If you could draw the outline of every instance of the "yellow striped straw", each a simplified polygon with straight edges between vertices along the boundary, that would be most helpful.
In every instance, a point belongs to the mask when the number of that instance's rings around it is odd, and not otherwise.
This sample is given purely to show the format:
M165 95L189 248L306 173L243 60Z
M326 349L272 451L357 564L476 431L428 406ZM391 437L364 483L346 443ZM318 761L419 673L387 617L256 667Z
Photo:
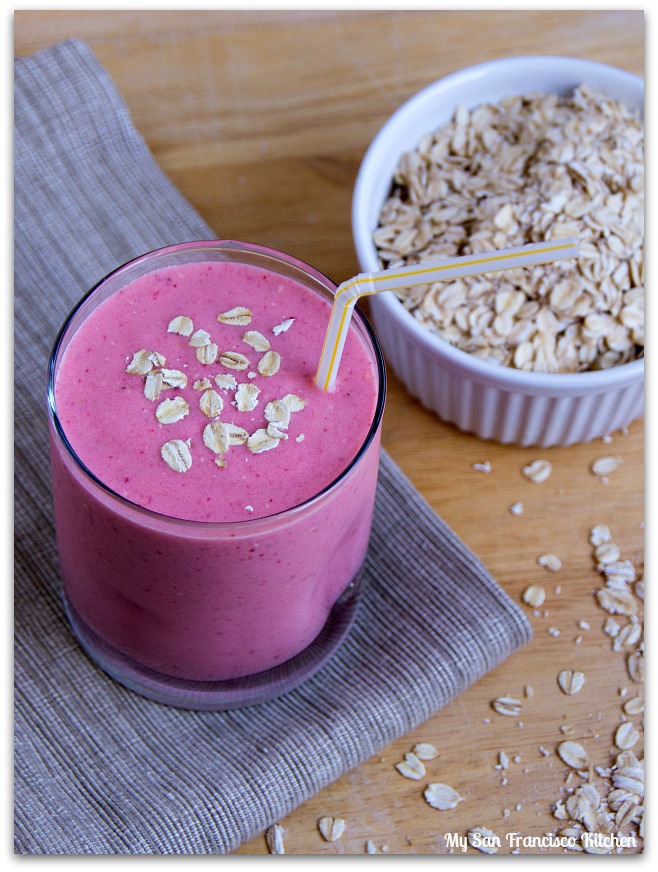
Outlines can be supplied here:
M337 373L353 310L357 299L385 291L395 291L415 285L515 268L524 267L578 257L578 239L573 237L548 241L436 261L429 261L372 273L362 273L341 284L336 292L315 381L324 391L334 390Z

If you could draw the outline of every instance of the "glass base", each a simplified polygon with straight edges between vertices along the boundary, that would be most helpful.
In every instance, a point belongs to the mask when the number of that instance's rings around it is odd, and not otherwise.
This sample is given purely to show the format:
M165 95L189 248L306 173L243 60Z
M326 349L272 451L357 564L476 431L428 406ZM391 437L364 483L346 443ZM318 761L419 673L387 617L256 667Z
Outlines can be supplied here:
M111 677L130 690L157 702L174 707L197 710L224 710L255 705L274 698L297 687L317 672L330 658L340 646L348 634L355 619L362 593L362 576L360 572L336 602L321 632L311 644L296 656L274 668L241 678L212 682L192 681L166 676L144 666L113 649L93 632L82 620L63 593L64 607L75 635L88 656Z

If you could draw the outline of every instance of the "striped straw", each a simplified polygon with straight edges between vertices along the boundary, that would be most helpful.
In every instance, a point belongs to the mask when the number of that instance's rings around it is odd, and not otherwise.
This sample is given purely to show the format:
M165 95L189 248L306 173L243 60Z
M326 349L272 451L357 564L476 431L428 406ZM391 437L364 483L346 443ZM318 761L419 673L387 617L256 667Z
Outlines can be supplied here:
M384 291L397 291L410 286L520 267L526 267L571 258L578 256L578 240L573 237L517 247L401 267L373 273L362 273L343 283L337 288L318 368L314 382L325 391L333 390L353 310L357 299Z

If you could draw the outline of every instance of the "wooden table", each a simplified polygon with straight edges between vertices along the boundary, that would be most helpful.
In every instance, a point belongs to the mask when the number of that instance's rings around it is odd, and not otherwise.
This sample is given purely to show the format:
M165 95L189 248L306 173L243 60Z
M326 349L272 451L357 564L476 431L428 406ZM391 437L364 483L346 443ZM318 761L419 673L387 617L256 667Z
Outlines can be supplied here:
M488 443L457 431L420 407L391 374L382 443L431 504L478 555L517 602L528 583L542 583L548 595L541 610L527 609L535 630L534 641L413 732L350 772L282 820L287 854L364 854L367 839L389 854L435 854L449 851L444 835L483 825L503 837L501 852L510 853L505 833L540 836L561 826L551 815L551 805L580 783L556 755L556 745L566 738L584 742L595 765L608 766L623 702L643 689L628 676L625 651L616 652L602 629L606 616L591 593L600 585L588 539L589 528L600 521L608 524L624 558L643 565L643 423L636 420L626 434L614 433L612 442L539 450ZM643 74L643 14L637 11L415 11L319 11L230 11L162 12L24 11L15 13L16 52L23 55L73 35L87 40L118 86L158 163L219 236L265 244L294 254L340 281L359 271L351 238L350 201L357 169L368 143L389 114L418 89L445 74L478 61L522 53L579 55ZM422 782L405 779L393 767L419 741L433 743L440 752ZM454 811L438 812L425 803L421 792L428 781L447 782L466 798ZM538 456L553 463L552 477L540 486L525 480L520 469ZM623 457L623 466L603 483L588 470L591 461L608 453ZM323 842L316 825L321 816L343 817L348 827L339 842ZM575 697L562 694L555 678L561 669L582 670L585 686ZM507 694L523 700L522 717L509 719L493 712L490 701ZM545 551L559 555L563 569L552 575L536 563ZM262 834L238 849L242 855L268 852ZM490 462L490 474L474 471L473 463ZM508 770L497 768L501 750L509 756ZM517 500L525 505L518 517L507 510ZM642 714L631 718L641 730ZM632 749L641 756L641 739Z

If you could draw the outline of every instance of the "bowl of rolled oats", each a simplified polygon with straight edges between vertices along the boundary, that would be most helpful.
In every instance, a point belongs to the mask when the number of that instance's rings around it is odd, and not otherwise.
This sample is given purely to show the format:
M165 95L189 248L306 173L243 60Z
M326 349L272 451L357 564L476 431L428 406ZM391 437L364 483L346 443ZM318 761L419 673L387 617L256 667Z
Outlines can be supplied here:
M578 259L417 286L399 293L387 292L370 297L371 316L390 365L412 394L442 419L486 439L513 444L548 446L590 441L624 427L644 413L644 87L642 78L604 64L568 57L528 56L489 61L451 74L420 91L397 110L378 133L364 156L355 185L352 208L353 235L361 269L371 271L574 236L580 241Z

